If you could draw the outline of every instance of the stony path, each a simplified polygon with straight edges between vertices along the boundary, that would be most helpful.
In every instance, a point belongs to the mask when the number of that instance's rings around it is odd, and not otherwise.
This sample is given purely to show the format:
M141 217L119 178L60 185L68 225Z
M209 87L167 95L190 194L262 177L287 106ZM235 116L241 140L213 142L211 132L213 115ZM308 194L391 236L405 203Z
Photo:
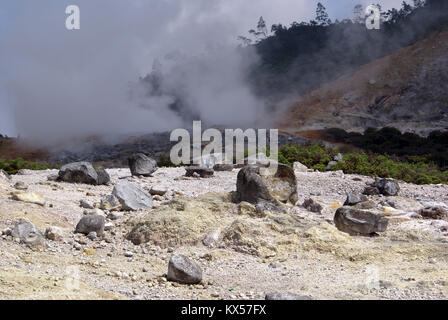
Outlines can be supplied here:
M31 249L4 235L0 237L0 298L5 299L61 299L263 299L266 292L291 292L319 299L448 299L448 223L444 221L407 219L392 224L386 233L377 238L350 237L337 231L331 226L334 212L345 200L347 191L360 191L373 178L333 173L296 172L298 181L299 203L311 196L325 207L322 215L311 213L297 205L291 213L313 228L296 230L301 236L292 235L281 244L277 256L256 255L238 252L229 247L210 248L201 244L170 247L158 246L150 243L137 246L124 239L130 229L127 221L145 213L128 213L113 222L114 228L108 232L105 240L92 241L81 235L72 233L84 210L79 205L80 199L98 202L112 191L113 185L122 180L132 180L147 189L153 186L165 187L170 190L162 201L156 201L155 213L167 200L178 197L179 193L196 198L211 192L229 192L235 190L237 172L216 172L215 177L206 179L183 179L184 168L161 168L150 178L131 178L128 169L111 169L112 186L90 186L47 181L47 177L57 171L26 172L12 177L12 182L0 184L0 231L12 226L20 219L26 219L42 230L50 226L58 226L65 231L61 241L47 241L48 247L43 250ZM165 277L169 258L174 253L182 253L198 263L204 275L202 284L189 286L168 282ZM400 198L393 199L403 211L413 211L414 200L441 202L448 205L448 186L417 186L400 182ZM283 234L269 232L270 221L236 216L231 212L218 213L228 207L217 204L216 221L223 224L236 219L242 219L266 231L266 235L257 235L256 242L262 243ZM10 192L18 192L12 187L18 180L28 185L27 193L37 193L47 201L45 206L11 200ZM78 290L74 284L72 275L78 275L81 282ZM289 241L295 245L284 244Z

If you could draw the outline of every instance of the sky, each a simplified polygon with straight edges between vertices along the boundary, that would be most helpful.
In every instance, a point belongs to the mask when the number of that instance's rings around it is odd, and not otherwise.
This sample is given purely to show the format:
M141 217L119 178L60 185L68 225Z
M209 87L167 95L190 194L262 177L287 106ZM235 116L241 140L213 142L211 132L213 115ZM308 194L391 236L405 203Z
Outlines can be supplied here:
M23 134L46 137L58 135L65 131L73 134L80 129L92 134L96 128L105 133L114 128L129 130L162 129L162 124L174 127L181 125L178 119L163 109L167 102L136 100L144 107L132 110L126 103L127 94L124 89L126 85L151 70L154 59L179 50L189 55L188 64L171 70L174 80L179 72L193 74L180 83L173 80L172 86L185 86L186 93L206 117L234 118L234 112L241 112L238 103L247 106L247 118L256 114L257 99L249 94L242 80L242 74L233 70L242 68L244 61L233 55L226 45L234 46L238 35L247 35L247 30L254 28L261 15L269 25L276 23L288 25L294 21L308 21L314 17L317 1L310 0L96 0L0 0L0 133L11 135ZM321 0L332 19L352 18L355 4L369 5L371 0ZM79 5L81 12L81 30L68 32L65 28L65 8L69 5ZM201 49L214 47L216 43L223 47L218 49L214 59L199 61L192 56L201 54ZM377 1L386 9L400 6L402 0ZM206 107L213 99L216 106L213 113L207 114ZM230 101L235 105L236 110L225 107ZM213 76L204 76L203 70L210 70ZM147 109L146 105L157 105L162 107Z

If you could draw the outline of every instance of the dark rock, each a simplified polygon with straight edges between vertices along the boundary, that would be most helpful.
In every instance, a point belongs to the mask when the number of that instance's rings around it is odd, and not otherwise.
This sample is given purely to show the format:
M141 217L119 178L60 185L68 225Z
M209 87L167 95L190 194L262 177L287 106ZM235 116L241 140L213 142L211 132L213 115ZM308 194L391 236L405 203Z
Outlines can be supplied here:
M306 199L303 204L302 206L306 209L311 212L318 213L320 214L322 212L323 208L319 203L315 202L315 200L311 199Z
M106 170L102 167L96 167L95 170L97 174L97 185L105 185L109 183L110 181L110 177Z
M363 194L366 195L371 196L375 195L379 195L380 193L379 189L376 187L372 186L368 186L364 189Z
M123 210L134 211L142 209L148 209L153 207L153 201L152 196L143 190L138 184L126 181L122 181L117 184L114 188L112 194L114 196L117 198L121 205Z
M382 232L386 231L388 224L388 219L382 215L363 210L355 209L351 207L344 206L338 209L335 215L334 220L336 226L340 231L345 232L351 235L370 235L378 232Z
M64 166L60 169L58 178L59 180L71 183L79 183L95 185L107 184L110 180L110 178L106 171L103 168L97 169L94 168L91 163L87 162L78 162L74 163L71 163Z
M282 301L293 300L312 300L312 298L308 296L304 296L292 293L270 293L265 296L265 300L278 300Z
M145 176L147 177L152 175L158 169L157 164L157 162L153 159L141 153L138 153L128 158L128 162L131 172L133 176Z
M384 195L387 196L395 196L399 193L400 189L399 185L395 180L391 179L380 179L376 180L373 186L374 187L378 188L379 192Z
M425 208L420 210L419 213L423 218L427 219L440 220L448 218L448 207L436 206L435 207L431 207Z
M278 168L274 175L262 175L260 166L247 166L240 170L237 177L237 189L235 199L238 202L246 201L253 204L257 204L261 202L267 202L275 204L282 203L292 203L294 206L298 199L297 190L297 180L292 168L286 165L278 164Z
M199 175L202 178L206 178L210 177L214 175L214 170L210 168L200 167L196 167L193 166L186 168L186 172L185 176L188 177L195 177L195 175Z
M356 193L348 193L347 196L347 198L344 204L344 206L352 206L363 202L368 201L368 199L365 195Z
M214 171L220 172L229 171L233 171L234 167L234 165L232 164L217 164L213 166Z
M177 282L185 284L196 284L202 282L202 271L200 267L194 262L185 256L180 254L176 254L171 256L168 267L168 271L167 278L170 281Z
M105 219L103 216L97 215L91 215L89 216L84 216L78 223L76 227L75 232L85 234L87 235L92 232L96 232L97 236L102 236L104 233Z

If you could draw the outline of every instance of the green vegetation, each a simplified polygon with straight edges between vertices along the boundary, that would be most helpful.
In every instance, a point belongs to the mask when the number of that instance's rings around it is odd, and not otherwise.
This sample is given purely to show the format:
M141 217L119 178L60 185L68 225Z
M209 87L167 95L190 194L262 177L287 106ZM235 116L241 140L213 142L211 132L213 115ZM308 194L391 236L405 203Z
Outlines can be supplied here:
M394 128L386 127L379 130L371 128L366 129L364 134L350 132L349 133L341 129L327 129L324 134L324 139L331 141L352 145L367 151L378 154L384 154L394 155L404 161L413 163L420 162L436 164L442 171L448 170L448 132L433 131L427 138L411 133L402 133Z
M448 184L448 171L442 171L426 157L409 157L409 161L403 161L396 157L372 153L361 152L359 153L349 153L344 155L344 160L330 170L334 171L341 170L348 174L356 174L386 178L392 178L415 184ZM301 145L290 145L280 148L279 153L279 162L290 165L298 161L310 168L321 171L325 171L328 162L332 160L337 151L331 148L327 148L322 144L314 144L308 143Z
M18 158L13 160L8 160L0 159L0 168L9 174L17 174L19 170L23 169L36 170L45 170L50 168L45 164L40 163L38 162L34 162L26 161L22 158Z
M250 30L248 36L239 36L243 48L248 47L255 48L260 57L259 63L252 66L250 77L254 84L254 88L259 95L276 95L284 93L293 92L300 94L315 89L323 83L333 80L357 67L390 54L398 49L405 47L425 38L432 32L439 30L448 24L448 0L429 0L425 1L415 0L412 5L403 2L401 8L385 11L381 9L381 30L368 30L365 25L364 8L358 5L355 9L352 19L337 20L332 21L328 15L324 6L318 2L315 19L308 22L304 21L295 21L289 26L275 24L270 28L262 17L254 30Z

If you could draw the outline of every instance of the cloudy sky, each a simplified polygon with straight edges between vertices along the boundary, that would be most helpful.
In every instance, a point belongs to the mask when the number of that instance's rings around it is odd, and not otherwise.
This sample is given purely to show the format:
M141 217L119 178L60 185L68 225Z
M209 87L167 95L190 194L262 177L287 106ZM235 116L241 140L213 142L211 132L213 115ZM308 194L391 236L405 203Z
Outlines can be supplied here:
M307 21L314 18L317 1L311 0L94 0L0 0L0 133L14 135L18 132L27 135L57 135L65 131L84 130L88 133L94 133L102 123L109 123L100 132L123 126L140 129L159 129L164 120L171 126L180 125L172 116L162 110L150 111L143 109L128 109L125 88L127 84L150 71L154 59L174 51L197 54L205 47L216 45L233 46L238 35L246 35L248 30L254 27L262 15L269 26L277 22L287 25L294 21ZM226 95L218 95L216 102L218 107L229 99L239 99L248 106L257 104L256 98L250 96L243 84L239 83L241 75L228 71L242 63L223 48L219 61L223 67L213 71L226 79L226 83L234 83ZM321 0L332 19L350 18L356 3L370 4L372 0ZM69 31L65 29L65 7L73 4L79 6L81 11L81 31ZM202 84L213 92L222 89L222 83L215 79L206 77ZM194 88L186 86L199 106L205 100L210 101L211 96L195 96ZM403 0L377 1L385 8L398 7ZM223 117L235 110L216 108L218 115ZM196 62L191 63L200 69L208 67ZM197 77L201 77L201 70L193 70ZM248 117L252 110L248 107Z

